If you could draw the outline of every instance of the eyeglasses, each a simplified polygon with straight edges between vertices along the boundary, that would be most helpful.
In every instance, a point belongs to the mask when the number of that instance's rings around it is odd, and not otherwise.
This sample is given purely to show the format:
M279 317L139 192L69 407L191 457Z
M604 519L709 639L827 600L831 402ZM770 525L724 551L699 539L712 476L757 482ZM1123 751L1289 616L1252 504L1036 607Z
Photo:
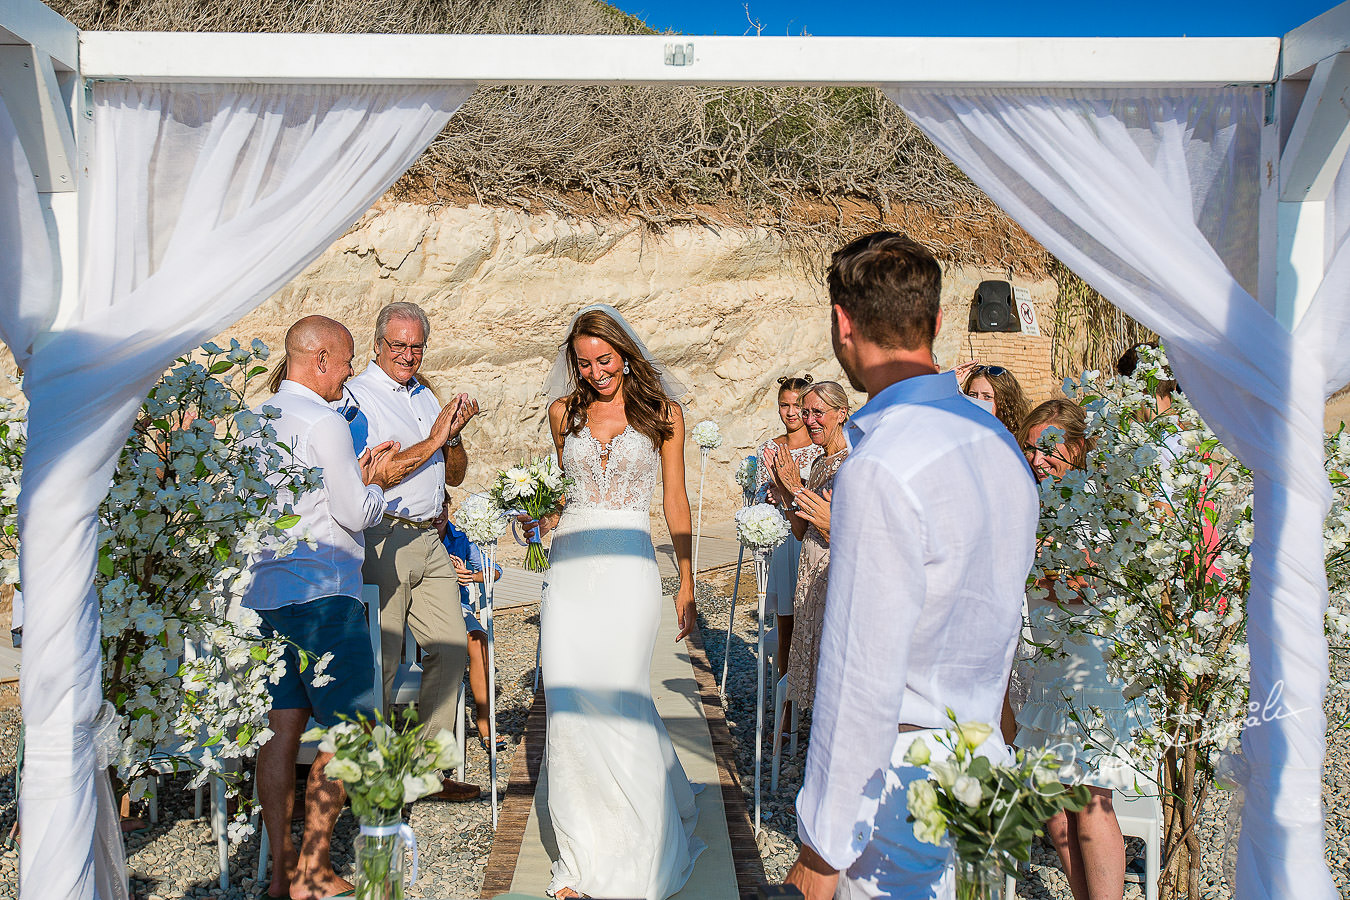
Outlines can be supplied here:
M1008 373L1007 369L1003 367L994 365L983 365L977 367L973 370L972 375L981 375L986 374L993 377L1000 377Z
M817 410L802 409L799 416L803 419L822 419L831 412L834 410Z
M423 355L426 347L426 343L407 344L400 342L393 342L384 337L383 340L392 354L396 356L400 356L409 351L414 357L419 357Z

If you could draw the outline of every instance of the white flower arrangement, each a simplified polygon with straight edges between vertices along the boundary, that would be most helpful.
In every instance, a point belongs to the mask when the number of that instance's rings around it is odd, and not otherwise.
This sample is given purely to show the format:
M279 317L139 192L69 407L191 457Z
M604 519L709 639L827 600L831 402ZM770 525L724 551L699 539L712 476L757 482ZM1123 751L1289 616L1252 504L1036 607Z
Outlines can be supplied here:
M712 450L721 445L723 439L718 426L713 420L705 420L695 425L691 430L690 435L697 445L704 450Z
M735 513L737 537L746 548L761 553L768 552L785 541L791 529L786 518L772 504L760 503L741 509Z
M735 480L741 489L746 498L752 498L757 490L757 485L759 461L757 456L751 455L744 458L738 466L735 472Z
M1032 838L1044 830L1044 824L1062 809L1083 810L1090 798L1087 788L1059 783L1061 761L1048 750L1018 750L1009 762L998 762L976 752L990 737L994 728L983 722L958 723L953 711L947 710L952 726L934 740L950 753L937 761L923 737L916 738L905 753L905 763L926 769L929 779L910 783L906 804L917 840L939 846L949 840L961 861L972 863L989 859L1009 875L1017 875L1018 863L1029 861ZM957 885L957 897L973 896ZM1001 745L995 752L997 757L1008 758Z
M1152 720L1132 733L1136 769L1156 771L1170 828L1163 833L1164 871L1178 871L1181 885L1198 858L1173 866L1212 782L1222 752L1237 748L1240 732L1271 698L1250 698L1245 602L1251 577L1253 489L1252 474L1225 449L1182 394L1172 393L1172 409L1154 416L1156 386L1172 378L1162 352L1144 350L1134 377L1108 380L1093 372L1065 383L1066 394L1086 407L1089 445L1085 468L1043 483L1038 557L1030 575L1028 595L1043 598L1050 583L1071 583L1087 611L1057 618L1055 637L1039 651L1054 656L1066 642L1082 642L1088 634L1109 638L1114 648L1108 659L1109 674L1124 681L1127 697L1145 700ZM1324 533L1330 602L1325 624L1335 652L1339 628L1350 629L1350 444L1343 429L1326 440L1326 461L1333 500ZM1091 722L1080 722L1085 744L1090 744ZM1057 445L1062 433L1047 439Z
M487 496L480 494L472 494L464 500L455 516L455 523L473 543L483 546L495 543L505 532L508 526L508 522L503 510Z
M212 774L225 775L229 793L239 793L226 761L252 756L272 734L265 726L271 702L265 686L284 672L283 640L261 638L258 617L235 604L250 582L246 556L263 543L284 556L301 539L288 503L293 496L320 486L320 471L294 465L288 448L278 443L269 416L249 413L244 393L266 370L267 347L259 340L246 347L233 340L228 350L209 343L198 353L180 358L149 394L120 454L111 489L99 509L99 548L94 583L100 604L104 691L121 718L122 751L116 765L134 800L145 794L152 758L197 769L192 785L202 784ZM10 401L0 401L0 550L12 561L19 553L15 503L24 441L20 410ZM232 839L246 833L246 803L228 831ZM6 581L17 582L17 566L10 564L2 570ZM302 656L303 665L327 663Z

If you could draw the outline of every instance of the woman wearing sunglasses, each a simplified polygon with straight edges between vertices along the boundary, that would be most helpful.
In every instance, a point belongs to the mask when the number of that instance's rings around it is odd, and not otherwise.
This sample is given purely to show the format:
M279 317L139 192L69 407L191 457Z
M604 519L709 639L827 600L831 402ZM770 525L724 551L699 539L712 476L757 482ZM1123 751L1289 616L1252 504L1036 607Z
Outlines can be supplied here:
M802 395L802 415L813 443L822 449L822 455L812 464L807 482L803 484L800 472L792 464L781 464L775 468L775 479L781 491L795 499L797 504L787 512L795 535L803 542L794 603L796 620L787 672L792 695L805 705L809 705L814 697L815 679L824 614L830 551L830 504L834 478L850 452L842 429L849 415L849 401L844 389L836 382L819 382Z
M1137 772L1122 761L1130 758L1131 731L1140 726L1147 715L1141 704L1124 700L1122 683L1108 676L1105 659L1110 650L1110 640L1089 635L1084 642L1062 641L1063 658L1032 657L1025 702L1016 715L1018 748L1052 747L1062 754L1071 747L1079 780L1089 788L1092 801L1080 812L1061 812L1047 823L1047 832L1059 856L1075 900L1119 900L1123 895L1125 856L1123 837L1112 806L1112 791L1133 787ZM1056 399L1040 404L1025 417L1017 436L1038 481L1057 481L1072 469L1084 469L1089 448L1084 409L1071 401ZM1030 603L1031 643L1044 644L1058 636L1051 627L1056 620L1091 614L1074 589L1083 585L1050 582L1048 598Z
M1013 434L1017 434L1029 408L1029 404L1019 383L1011 371L1001 366L974 364L963 378L962 391L969 397L987 407Z

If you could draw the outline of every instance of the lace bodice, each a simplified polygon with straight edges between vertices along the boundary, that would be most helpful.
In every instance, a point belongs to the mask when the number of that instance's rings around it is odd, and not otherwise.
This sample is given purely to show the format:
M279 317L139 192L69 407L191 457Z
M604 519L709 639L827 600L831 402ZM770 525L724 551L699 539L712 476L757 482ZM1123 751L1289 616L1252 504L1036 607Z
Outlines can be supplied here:
M650 440L629 425L605 447L592 435L587 425L579 435L566 435L562 455L563 469L576 482L568 497L568 509L599 508L603 509L648 511L660 473L660 459Z

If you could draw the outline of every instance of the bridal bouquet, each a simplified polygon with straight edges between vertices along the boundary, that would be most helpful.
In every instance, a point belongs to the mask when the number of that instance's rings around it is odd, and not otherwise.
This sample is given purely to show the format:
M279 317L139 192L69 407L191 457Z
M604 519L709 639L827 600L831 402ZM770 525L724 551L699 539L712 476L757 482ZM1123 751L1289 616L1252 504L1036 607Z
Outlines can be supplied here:
M482 547L494 543L504 534L508 524L507 519L501 507L488 497L481 494L471 494L460 506L455 519L456 524L472 542Z
M539 519L560 509L566 493L574 481L566 477L552 456L541 456L507 469L497 475L489 490L489 495L507 516L520 511L535 519ZM526 569L537 572L548 570L549 564L536 530L530 537L525 563Z
M757 553L767 553L785 541L790 531L790 527L785 517L772 504L760 503L739 510L735 514L737 536L743 546Z
M916 839L938 846L949 839L958 857L956 898L966 900L982 896L984 886L1002 886L1000 870L1015 877L1018 861L1029 862L1032 840L1057 811L1083 809L1091 798L1086 786L1061 784L1061 760L1049 749L1021 750L1006 764L975 753L993 733L992 725L981 722L958 723L953 711L947 710L953 726L934 739L951 754L937 761L922 737L915 739L905 754L905 762L928 771L928 779L909 784L907 804ZM994 752L1001 758L1007 758L1001 747Z
M692 428L690 433L695 443L704 450L716 449L722 442L722 437L716 423L711 420L706 420L699 423Z
M356 843L356 896L362 900L400 900L403 896L403 852L406 846L413 851L412 883L417 879L417 846L411 828L402 821L402 807L442 789L442 771L458 765L461 756L453 733L443 728L435 737L424 737L414 710L405 715L402 731L394 730L377 711L373 721L358 715L355 720L345 720L329 728L315 727L301 736L304 741L319 741L320 751L334 754L324 770L327 776L344 783L361 831Z

